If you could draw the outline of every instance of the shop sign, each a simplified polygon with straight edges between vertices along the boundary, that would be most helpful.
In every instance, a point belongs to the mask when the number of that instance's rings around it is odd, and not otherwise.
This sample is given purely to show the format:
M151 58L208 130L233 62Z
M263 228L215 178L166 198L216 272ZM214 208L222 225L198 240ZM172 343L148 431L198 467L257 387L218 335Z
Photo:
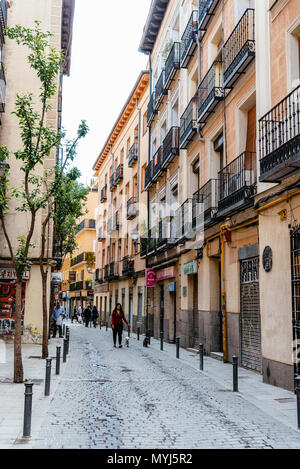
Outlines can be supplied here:
M185 264L184 265L184 274L186 275L197 274L198 270L197 263L196 261L191 261Z
M157 277L156 273L154 269L146 269L146 286L151 288L156 286L157 278L155 277Z
M161 281L167 279L176 277L175 276L175 271L174 267L171 267L167 268L160 270L156 272L156 279L157 281Z
M168 291L171 293L176 292L176 282L171 282L173 283L169 283L168 286Z
M16 270L12 268L1 268L0 271L0 280L16 280L17 278ZM23 280L29 280L30 278L30 271L28 270L26 271L25 271L23 276Z

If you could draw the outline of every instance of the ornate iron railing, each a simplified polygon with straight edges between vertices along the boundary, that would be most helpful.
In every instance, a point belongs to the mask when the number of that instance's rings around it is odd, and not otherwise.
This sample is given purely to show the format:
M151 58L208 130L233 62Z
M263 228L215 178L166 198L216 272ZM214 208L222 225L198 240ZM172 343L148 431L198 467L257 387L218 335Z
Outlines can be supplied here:
M112 192L116 187L115 180L115 176L113 172L110 179L110 191Z
M85 253L82 253L75 257L76 258L71 259L71 267L73 267L73 266L85 261Z
M180 68L180 43L176 42L175 41L166 61L165 66L165 89L169 89L170 86L173 80L176 73Z
M219 205L218 203L219 212L229 207L233 207L237 204L242 203L245 199L249 199L255 195L256 182L256 177L257 173L256 168L256 153L246 151L240 155L219 172Z
M157 112L155 109L155 93L153 92L151 96L148 104L147 113L147 125L150 126L154 118L155 114L157 114Z
M153 158L152 167L152 181L156 181L159 176L161 173L162 164L163 152L163 146L160 146Z
M141 238L140 239L140 253L141 257L145 257L147 255L148 247L148 238L144 237L143 237Z
M133 259L128 256L127 256L123 258L122 263L122 275L127 276L132 276L134 273L134 259Z
M100 242L104 240L105 240L104 232L104 228L102 226L100 229L99 227L98 234L98 241Z
M199 0L198 11L198 26L200 31L206 31L209 24L212 18L215 13L215 11L219 4L221 4L221 0Z
M137 216L137 212L138 208L137 205L137 201L136 197L133 197L129 199L127 203L127 219L129 220L134 218Z
M163 142L162 161L161 165L164 169L175 156L179 155L179 127L172 127L169 131L165 138Z
M197 130L197 99L193 98L188 105L180 119L180 149L186 149L191 141Z
M181 68L187 68L191 58L196 48L196 37L198 30L198 11L194 10L191 15L184 32L181 39L181 45L180 49L181 55L180 64Z
M102 188L101 193L100 202L102 203L106 201L107 199L107 185L106 185Z
M295 162L299 162L300 146L300 86L298 86L259 120L259 139L260 161L260 180L264 182L279 182L285 177L297 170Z
M153 160L151 160L149 164L147 166L145 170L145 190L149 189L151 185L152 181L153 164Z
M155 227L150 230L149 229L148 240L148 254L150 254L156 251L157 247L158 235L158 229L159 228Z
M209 116L215 109L219 101L224 99L223 77L222 72L222 61L215 61L212 65L203 79L199 87L198 92L198 119L200 123L205 123Z
M104 270L104 279L105 281L109 280L110 274L110 265L105 265Z
M154 109L157 110L158 110L163 100L163 97L168 93L166 89L165 91L165 70L162 70L155 87L155 105Z
M188 199L177 209L175 217L175 235L176 239L180 242L190 238L192 233L192 199Z
M128 167L132 167L134 163L138 160L138 143L134 143L130 149L129 151L128 160Z
M223 60L224 86L232 87L235 82L240 76L255 57L255 9L247 9L239 22L226 42L223 47Z
M193 196L193 228L196 229L200 227L204 224L208 222L216 215L218 208L218 179L211 179L197 191L195 193Z
M117 167L116 171L115 180L115 184L118 184L122 179L123 181L123 164L121 164Z

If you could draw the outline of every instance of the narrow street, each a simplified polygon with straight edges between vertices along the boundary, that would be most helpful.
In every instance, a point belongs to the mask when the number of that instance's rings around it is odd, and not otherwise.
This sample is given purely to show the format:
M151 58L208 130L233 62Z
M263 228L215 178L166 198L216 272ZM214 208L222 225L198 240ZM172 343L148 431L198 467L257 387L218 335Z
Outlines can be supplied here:
M197 367L198 359L189 355L190 362L184 359L177 360L169 351L171 346L167 346L168 351L160 352L157 342L148 349L143 348L142 339L139 343L134 336L130 339L130 348L113 349L112 344L111 330L88 328L71 324L71 352L59 387L52 399L48 412L35 443L35 448L114 448L180 448L184 449L205 448L300 448L300 433L285 425L245 399L241 393L234 393L220 385L217 381L198 371Z

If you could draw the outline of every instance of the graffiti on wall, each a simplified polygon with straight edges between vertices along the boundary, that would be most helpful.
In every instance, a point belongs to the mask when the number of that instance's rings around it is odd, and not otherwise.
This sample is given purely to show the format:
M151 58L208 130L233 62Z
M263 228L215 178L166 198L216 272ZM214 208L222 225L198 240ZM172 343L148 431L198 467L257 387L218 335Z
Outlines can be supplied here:
M16 291L16 287L14 283L4 282L0 282L0 335L9 335L13 334L15 326L15 307ZM25 284L23 284L22 291L22 332L23 330L24 317L25 301Z

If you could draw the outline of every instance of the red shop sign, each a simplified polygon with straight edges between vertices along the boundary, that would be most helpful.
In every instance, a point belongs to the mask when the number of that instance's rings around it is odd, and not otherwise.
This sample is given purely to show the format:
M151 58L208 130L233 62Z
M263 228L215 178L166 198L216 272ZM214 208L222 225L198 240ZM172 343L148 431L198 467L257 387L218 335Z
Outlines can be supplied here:
M146 286L149 287L155 287L156 285L156 273L154 269L146 269Z
M161 281L167 279L174 278L175 276L175 271L174 267L171 267L167 268L160 270L156 272L156 279L157 281Z

